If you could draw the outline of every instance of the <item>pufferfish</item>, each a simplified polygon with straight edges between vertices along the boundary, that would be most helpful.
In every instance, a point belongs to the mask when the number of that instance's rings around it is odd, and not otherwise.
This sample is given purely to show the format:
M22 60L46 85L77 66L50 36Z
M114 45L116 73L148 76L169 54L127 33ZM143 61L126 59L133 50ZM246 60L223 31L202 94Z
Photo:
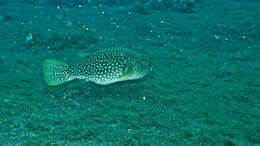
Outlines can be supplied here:
M152 71L152 64L142 57L142 56L131 50L126 48L107 48L109 49L104 49L88 55L84 55L82 60L77 64L68 65L65 62L54 59L46 59L43 64L43 74L45 82L50 86L56 86L69 81L76 79L81 79L93 82L101 85L105 85L117 82L128 80L132 80L139 79L143 77Z

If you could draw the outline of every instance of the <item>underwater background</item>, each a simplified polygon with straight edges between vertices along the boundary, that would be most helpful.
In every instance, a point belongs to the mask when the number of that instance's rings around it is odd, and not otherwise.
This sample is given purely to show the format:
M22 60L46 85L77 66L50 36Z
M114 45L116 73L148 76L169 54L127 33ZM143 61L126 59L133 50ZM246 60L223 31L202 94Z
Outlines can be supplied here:
M7 0L0 0L0 127L0 145L111 145L140 145L221 146L239 146L260 145L260 8L260 0L254 0ZM58 86L50 87L43 80L42 63L47 58L55 58L70 63L78 62L81 58L77 54L82 51L90 53L106 48L121 47L129 48L145 56L153 65L153 71L139 80L127 81L106 85L101 85L81 80L75 80Z

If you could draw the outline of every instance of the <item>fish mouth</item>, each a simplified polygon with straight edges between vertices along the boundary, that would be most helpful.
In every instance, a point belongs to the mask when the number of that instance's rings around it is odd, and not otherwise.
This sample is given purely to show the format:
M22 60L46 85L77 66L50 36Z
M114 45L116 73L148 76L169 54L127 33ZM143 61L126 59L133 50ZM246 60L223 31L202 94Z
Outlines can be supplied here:
M147 71L147 73L152 72L153 68L152 62L151 64L150 62L148 66L147 67L146 73Z
M151 64L149 71L152 72L153 68L153 66Z

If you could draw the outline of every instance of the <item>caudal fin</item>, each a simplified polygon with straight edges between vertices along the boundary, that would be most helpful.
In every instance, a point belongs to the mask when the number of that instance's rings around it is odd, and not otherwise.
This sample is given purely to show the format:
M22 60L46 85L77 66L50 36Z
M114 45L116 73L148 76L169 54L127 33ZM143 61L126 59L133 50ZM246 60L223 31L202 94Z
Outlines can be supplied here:
M69 65L68 65L64 62L58 60L52 59L46 59L43 63L43 73L44 79L47 84L47 85L52 86L56 86L68 81L72 80L73 78L70 76L69 71Z

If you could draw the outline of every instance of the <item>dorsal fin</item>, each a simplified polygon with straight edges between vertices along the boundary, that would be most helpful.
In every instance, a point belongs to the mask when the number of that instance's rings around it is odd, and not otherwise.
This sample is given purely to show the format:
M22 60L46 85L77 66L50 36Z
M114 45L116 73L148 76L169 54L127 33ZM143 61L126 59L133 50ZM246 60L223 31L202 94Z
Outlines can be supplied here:
M87 57L91 55L91 54L83 51L79 51L78 50L77 55L84 58L85 57Z

